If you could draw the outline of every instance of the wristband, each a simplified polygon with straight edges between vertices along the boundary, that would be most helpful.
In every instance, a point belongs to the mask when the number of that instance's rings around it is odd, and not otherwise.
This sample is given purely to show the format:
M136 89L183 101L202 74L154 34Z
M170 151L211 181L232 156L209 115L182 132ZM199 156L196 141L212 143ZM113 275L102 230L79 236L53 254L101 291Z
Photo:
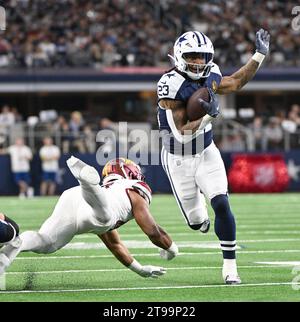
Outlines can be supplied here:
M178 248L177 246L173 241L171 245L167 250L167 251L175 255L179 254L178 253Z
M139 274L142 270L142 266L139 262L134 259L133 262L127 267L136 273L138 273Z
M255 53L252 57L253 60L259 63L259 67L263 61L265 57L265 55L263 55L263 54L259 52L255 52Z

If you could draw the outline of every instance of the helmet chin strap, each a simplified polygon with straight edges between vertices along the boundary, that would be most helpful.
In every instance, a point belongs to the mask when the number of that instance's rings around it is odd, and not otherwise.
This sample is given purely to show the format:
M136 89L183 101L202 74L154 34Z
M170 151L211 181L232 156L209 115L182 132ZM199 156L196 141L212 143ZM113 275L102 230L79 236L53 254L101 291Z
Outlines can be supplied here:
M176 59L175 61L175 59L172 55L168 54L168 57L172 59L175 64Z

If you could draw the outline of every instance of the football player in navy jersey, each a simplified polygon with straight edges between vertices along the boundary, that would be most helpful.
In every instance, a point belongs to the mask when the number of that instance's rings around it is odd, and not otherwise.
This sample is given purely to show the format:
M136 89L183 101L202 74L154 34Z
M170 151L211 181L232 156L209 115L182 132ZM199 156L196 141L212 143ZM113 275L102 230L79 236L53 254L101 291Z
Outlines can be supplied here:
M241 284L237 269L235 249L236 249L236 231L235 220L229 205L227 189L227 178L224 165L219 151L213 141L211 120L219 115L219 103L215 94L226 94L235 92L242 88L256 73L268 52L270 36L267 31L260 29L256 34L256 51L249 61L234 74L223 77L217 64L213 63L214 53L213 44L205 34L197 31L186 32L177 39L174 45L174 56L170 56L174 61L175 67L161 77L157 85L158 103L158 121L163 144L162 153L162 164L171 184L172 190L181 211L188 225L193 229L206 233L209 229L210 224L206 206L205 197L209 200L215 214L215 232L219 239L223 255L223 264L222 275L226 284ZM210 94L210 102L201 101L207 113L203 118L189 122L187 116L186 105L191 95L201 87L207 87Z
M167 233L156 223L150 212L149 207L152 197L152 192L146 182L139 166L130 160L122 158L109 161L103 169L103 183L100 187L100 177L96 169L86 164L79 159L71 157L67 162L69 169L81 185L67 190L66 190L59 199L52 214L45 222L38 231L27 231L18 236L22 243L16 244L9 243L0 250L0 275L7 269L21 251L29 251L46 254L55 252L70 242L76 234L91 233L96 234L121 263L142 277L156 278L166 273L165 268L149 265L144 266L134 259L125 245L121 240L117 231L120 226L134 219L153 244L160 248L160 256L166 260L170 260L177 256L178 248Z

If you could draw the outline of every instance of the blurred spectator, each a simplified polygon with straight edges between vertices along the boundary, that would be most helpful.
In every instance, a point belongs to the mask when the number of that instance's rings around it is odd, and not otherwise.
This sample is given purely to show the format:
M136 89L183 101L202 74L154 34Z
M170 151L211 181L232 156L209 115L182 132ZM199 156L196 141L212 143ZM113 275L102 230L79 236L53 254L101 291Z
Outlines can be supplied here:
M230 132L227 136L226 135L219 145L219 147L222 151L226 151L235 152L245 151L246 147L245 142L242 137L241 133L237 130L231 130L231 134Z
M129 65L142 66L167 65L169 61L167 54L172 48L174 39L183 32L189 30L198 30L207 34L213 42L216 49L216 62L223 66L238 66L246 62L252 54L256 31L262 27L270 31L272 40L269 57L264 64L272 66L298 66L300 62L299 55L299 33L291 29L292 9L295 5L295 1L288 0L284 1L278 0L261 1L245 0L219 0L209 1L185 0L145 1L113 0L99 1L95 0L77 1L72 0L24 1L6 0L5 5L7 13L7 28L4 39L0 38L0 67L41 67L86 66L96 67L105 66L125 66Z
M101 118L99 121L99 128L100 130L105 129L115 129L116 125L115 122L112 121L108 118Z
M21 114L19 112L17 108L15 107L11 107L11 112L13 113L15 121L15 123L19 123L22 122L23 119Z
M8 105L4 105L2 108L2 112L0 114L0 125L3 126L8 127L12 126L15 122L15 117L14 113L13 113Z
M58 118L56 124L55 122L54 129L53 127L55 133L60 135L62 153L69 153L72 139L71 137L69 124L68 123L65 118L66 117L61 116L59 117Z
M90 125L85 125L83 131L83 137L84 135L83 141L84 145L85 153L94 153L96 150L96 136Z
M254 141L255 150L260 150L262 149L263 135L263 121L261 117L260 116L256 116L253 121L253 122L250 126L251 130L253 131Z
M58 161L61 153L59 148L53 144L52 138L46 137L43 141L43 145L39 153L42 163L42 181L40 189L40 194L43 196L49 195L52 196L55 194L56 186L57 174L59 167Z
M75 111L71 113L71 120L70 118L69 126L71 137L72 142L71 149L72 152L79 152L84 153L85 151L82 133L84 124L85 123L83 119L82 115L79 111Z
M280 121L277 117L270 117L269 122L265 128L264 132L263 143L263 149L266 150L277 150L281 148L282 148L283 132Z
M27 196L32 197L34 193L32 187L30 187L31 180L30 173L30 162L33 156L30 148L24 144L24 138L17 138L14 145L10 146L7 150L11 157L11 167L14 177L15 181L19 187L19 198L23 198Z
M300 106L297 104L293 104L291 107L291 108L288 114L288 120L289 120L295 123L297 126L298 128L300 125Z

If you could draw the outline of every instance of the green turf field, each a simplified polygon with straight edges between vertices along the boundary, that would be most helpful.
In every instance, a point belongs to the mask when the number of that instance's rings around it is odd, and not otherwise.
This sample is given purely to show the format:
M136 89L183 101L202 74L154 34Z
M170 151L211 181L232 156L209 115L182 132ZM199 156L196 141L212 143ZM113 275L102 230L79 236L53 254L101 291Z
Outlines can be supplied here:
M128 245L130 250L142 264L148 264L167 267L167 274L159 279L143 279L120 264L94 235L82 235L74 238L69 247L49 255L39 255L32 253L21 253L6 274L6 291L0 292L0 301L143 301L300 301L300 194L248 195L231 195L232 209L236 216L237 230L239 273L243 282L242 286L225 286L221 277L222 259L213 227L208 234L200 234L189 229L185 224L174 199L171 195L155 195L151 209L158 223L168 231L180 248L181 255L170 262L163 261L158 255L158 250L148 242L146 237L133 221L123 226L119 231L122 238ZM57 198L38 198L21 201L15 198L0 198L1 210L16 220L20 225L22 231L30 229L36 230L52 211Z

